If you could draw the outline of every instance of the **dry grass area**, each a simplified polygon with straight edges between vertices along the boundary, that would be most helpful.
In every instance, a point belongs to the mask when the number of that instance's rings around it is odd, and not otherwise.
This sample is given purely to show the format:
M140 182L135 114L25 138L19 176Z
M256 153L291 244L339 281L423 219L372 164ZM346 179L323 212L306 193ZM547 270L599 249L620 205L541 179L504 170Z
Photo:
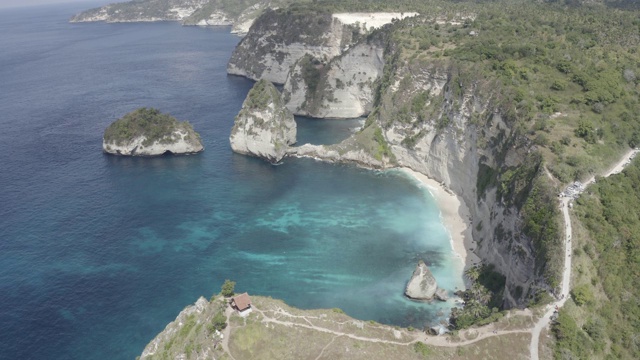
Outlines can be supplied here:
M503 359L507 360L528 359L529 351L530 334L526 333L509 334L487 338L465 346L440 347L422 344L417 346L413 339L420 333L384 325L356 320L336 310L331 309L319 310L301 310L290 307L281 301L262 297L252 297L256 310L244 320L234 315L231 319L231 332L229 340L229 349L235 359L404 359ZM526 328L531 322L531 317L519 315L502 318L495 326L500 330L509 330ZM465 339L470 340L474 335L466 334Z
M235 359L304 359L315 358L322 350L324 346L332 340L333 335L295 326L285 326L274 324L264 324L260 322L258 314L251 314L247 319L246 324L232 329L230 336L229 349Z
M554 355L553 350L555 346L555 339L549 330L543 329L540 335L539 350L539 359L542 360L553 359Z
M455 348L455 355L447 358L459 360L466 359L483 359L506 360L521 360L529 359L529 344L531 340L530 334L510 334L506 335L493 337L483 340L471 345Z
M495 335L492 330L503 331L523 330L531 325L531 314L521 312L513 313L482 329L469 329L448 337L428 337L422 332L353 319L338 309L302 310L291 307L280 300L257 296L252 296L253 312L244 318L227 310L226 314L230 314L224 334L224 339L214 334L210 327L215 314L227 307L226 302L220 298L206 304L200 312L189 315L184 313L154 340L157 350L148 358L157 359L193 358L204 359L356 359L370 360L377 359L504 359L512 360L529 358L530 333L510 333ZM463 346L456 346L456 341L472 341L479 340Z

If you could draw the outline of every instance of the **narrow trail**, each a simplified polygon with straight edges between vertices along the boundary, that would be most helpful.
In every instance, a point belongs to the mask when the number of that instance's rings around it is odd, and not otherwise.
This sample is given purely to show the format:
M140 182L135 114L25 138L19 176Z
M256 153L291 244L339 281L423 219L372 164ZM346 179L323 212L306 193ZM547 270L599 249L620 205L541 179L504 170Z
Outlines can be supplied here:
M563 273L561 291L559 300L547 306L544 314L537 322L532 330L532 336L530 346L530 356L532 360L539 360L539 340L542 329L548 327L551 321L551 318L556 309L560 309L565 303L569 297L572 264L571 259L572 245L571 247L572 231L571 219L569 212L569 204L573 199L565 197L561 201L561 205L565 227L565 262L565 267ZM611 168L602 175L605 178L611 175L620 173L629 162L640 151L635 149L629 151ZM593 176L585 182L585 187L595 183L595 176ZM551 176L551 174L547 172L547 176Z
M235 359L231 353L229 348L230 326L226 326L224 330L222 331L223 337L221 344L223 351L227 353L232 360L236 360ZM230 317L233 313L233 309L229 306L225 309L226 323L230 325Z
M454 347L472 344L487 338L509 334L522 333L529 333L530 329L512 330L494 330L491 324L482 328L474 329L471 332L475 338L471 339L459 341L451 341L447 338L443 336L430 336L424 333L410 334L405 334L414 339L405 342L399 341L394 341L376 338L365 337L329 329L312 324L310 325L295 322L285 321L268 316L265 312L253 306L254 311L259 313L263 316L262 323L272 323L284 326L294 326L301 327L335 335L334 339L340 336L344 336L355 340L404 346L410 345L419 341L431 345L443 347ZM279 314L291 315L289 314L280 309ZM292 315L290 316L296 318L304 318L304 316L298 316Z

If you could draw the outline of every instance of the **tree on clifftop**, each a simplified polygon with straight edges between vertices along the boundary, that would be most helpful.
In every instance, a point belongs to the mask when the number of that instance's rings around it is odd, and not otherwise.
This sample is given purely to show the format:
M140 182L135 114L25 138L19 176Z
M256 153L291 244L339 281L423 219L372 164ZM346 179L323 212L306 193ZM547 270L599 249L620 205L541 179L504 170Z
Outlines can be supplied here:
M236 282L226 279L224 283L221 288L221 294L225 297L229 297L234 295L234 291Z

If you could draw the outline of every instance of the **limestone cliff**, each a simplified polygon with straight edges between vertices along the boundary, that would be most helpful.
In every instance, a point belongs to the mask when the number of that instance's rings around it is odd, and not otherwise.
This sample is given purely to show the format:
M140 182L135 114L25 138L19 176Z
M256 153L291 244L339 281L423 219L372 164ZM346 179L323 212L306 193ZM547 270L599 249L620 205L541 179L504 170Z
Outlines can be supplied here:
M367 115L373 107L375 83L382 73L384 66L384 40L376 37L362 40L331 60L325 65L320 60L307 55L298 60L294 65L285 82L283 94L287 106L294 114L320 118L352 118Z
M532 240L523 235L519 204L504 200L499 190L495 185L498 168L518 168L528 159L530 167L526 176L534 177L538 170L539 162L530 152L530 144L512 128L512 124L504 120L499 107L495 104L490 83L464 83L460 77L461 71L443 62L399 61L392 66L397 67L387 81L389 85L380 90L380 103L369 117L363 130L340 144L328 146L303 145L291 150L291 155L312 157L334 162L352 162L363 166L377 168L409 167L438 181L462 198L471 212L473 225L473 237L479 244L474 251L484 260L495 265L497 270L507 277L504 306L509 307L525 303L540 288L546 288L540 273ZM530 185L524 185L518 192L520 198L525 197ZM409 108L415 103L414 111Z
M175 154L189 154L201 152L204 148L199 136L188 122L179 122L174 118L165 114L161 114L157 109L140 108L115 121L105 130L103 138L103 151L110 154L129 156L156 156L168 153Z
M284 105L280 94L273 84L265 80L261 80L255 84L248 94L239 113L235 119L234 125L231 131L230 140L231 147L235 152L248 155L252 155L264 158L273 163L279 162L286 155L288 147L296 142L296 124L292 114Z
M524 234L522 208L542 168L540 158L526 136L516 128L513 111L505 100L499 83L476 75L473 64L464 64L424 52L421 56L408 56L415 47L403 51L398 40L389 35L432 21L439 25L438 19L418 18L395 23L364 38L352 37L348 47L337 46L337 35L329 42L326 37L310 37L309 26L298 15L280 11L261 17L236 50L229 65L229 71L254 78L262 77L278 82L287 74L284 92L287 107L295 113L318 117L348 117L370 113L365 128L340 144L329 146L304 145L289 150L290 155L311 157L336 162L350 162L373 168L409 167L440 182L461 197L471 212L474 238L479 244L475 251L483 260L493 264L507 278L503 304L507 307L525 304L541 289L548 290L544 274L548 267L533 240ZM328 15L318 21L327 31L341 21L334 15L330 26ZM254 48L261 49L250 55L249 51ZM291 34L304 34L298 38Z
M214 0L137 0L125 2L114 3L101 7L87 10L73 16L69 22L92 22L101 21L113 23L120 22L181 21L183 25L215 26L234 26L232 32L240 34L246 33L253 22L266 8L275 7L289 2L289 0L240 0L236 1Z
M548 290L544 273L547 265L532 239L524 234L522 208L541 172L541 159L528 139L515 125L513 111L507 106L499 82L474 76L474 66L436 58L406 58L391 40L386 46L383 72L371 81L378 84L374 92L375 104L363 130L337 145L326 146L302 145L291 150L291 155L312 157L334 162L351 162L367 167L379 168L408 167L440 182L463 199L472 216L473 237L479 245L474 251L485 261L496 265L496 270L506 276L506 288L504 294L504 307L526 304L541 289ZM306 90L297 95L290 84L287 104L300 104ZM339 72L327 73L326 83L335 83ZM371 63L377 61L378 53L371 53L374 59L362 60ZM366 89L361 95L369 96Z
M223 341L224 335L219 331L226 327L224 313L227 304L224 298L220 297L207 301L204 297L200 297L194 305L188 306L178 314L175 320L167 325L143 350L140 359L168 358L174 359L189 358L194 352L198 354L197 358L206 359L215 359L223 357L219 344Z
M328 84L334 91L341 104L332 107L339 117L347 117L354 113L367 113L371 101L364 95L382 65L382 49L378 47L379 43L362 42L359 48L350 50L353 45L375 30L397 20L418 15L412 12L400 13L387 12L383 13L330 13L325 11L300 8L288 8L275 10L266 10L255 21L247 35L233 52L227 68L229 74L244 76L254 80L265 79L278 84L284 84L293 65L307 54L324 66L327 62L346 52L346 56L326 69L332 73L334 79L344 79L343 84ZM299 68L296 77L290 85L290 93L294 96L298 95L291 87L301 88L310 84L300 84L300 70L305 70ZM319 104L331 101L331 97L323 98L321 91L315 95ZM363 69L357 70L354 65L361 60L365 60L360 65ZM360 94L356 94L353 87L364 87ZM292 103L289 108L297 108L302 102ZM358 102L353 105L348 102L354 99ZM371 60L374 53L379 61ZM340 111L340 107L346 108Z
M407 284L405 291L405 295L411 299L420 300L431 300L438 289L436 280L427 266L424 261L420 260L411 278Z
M354 27L346 25L329 13L308 11L297 12L280 8L279 10L266 10L254 23L249 32L238 45L232 55L227 68L229 74L244 76L254 80L265 79L274 83L283 84L292 65L306 54L310 54L314 57L326 61L340 54L343 48L352 43L359 32Z
M73 16L69 22L94 22L98 21L113 22L140 22L163 21L179 21L192 14L206 4L209 0L145 0L141 1L132 1L121 3L114 3L101 7L87 10Z

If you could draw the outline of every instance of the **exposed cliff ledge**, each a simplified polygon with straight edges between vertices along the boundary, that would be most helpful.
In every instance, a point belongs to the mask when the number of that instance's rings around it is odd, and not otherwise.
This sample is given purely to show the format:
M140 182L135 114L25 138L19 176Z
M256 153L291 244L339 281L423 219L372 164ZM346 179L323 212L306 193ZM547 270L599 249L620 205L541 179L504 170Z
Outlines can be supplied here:
M230 136L230 145L234 152L261 157L273 163L277 163L286 155L288 147L296 142L296 124L292 114L284 105L280 93L271 83L265 80L261 80L255 84L248 94L239 113L236 117Z
M394 20L416 15L416 13L341 13L333 14L326 12L310 10L298 11L287 9L267 10L257 19L247 35L233 52L227 68L229 74L244 76L254 80L265 79L278 84L284 84L292 66L305 55L309 55L324 64L347 50L367 33L390 23ZM376 62L360 64L366 67L354 78L354 63L363 52L367 54L374 52L381 56L381 50L374 46L369 48L364 44L358 51L352 51L340 62L336 63L331 71L338 73L335 78L346 78L345 84L350 81L354 85L361 84L375 78L374 71L378 71L381 64ZM349 89L343 89L338 85L345 94L354 93ZM363 105L354 105L355 108L366 106L366 99ZM349 101L350 97L344 96L344 102ZM367 110L356 110L365 114ZM347 107L346 111L355 112ZM367 71L368 75L362 74Z
M292 65L305 54L310 54L317 58L327 60L339 55L345 46L352 43L354 34L351 28L334 19L330 13L320 12L311 12L295 13L285 10L266 10L254 23L249 32L238 45L232 55L226 71L231 74L244 76L254 80L265 79L275 83L283 84Z
M103 140L103 151L110 154L129 156L158 156L166 153L179 154L189 154L201 152L204 148L200 140L200 136L196 133L188 122L179 122L174 118L166 114L162 114L156 109L141 108L127 114L122 118L115 121L105 130Z
M285 82L283 94L287 106L294 114L322 118L352 118L367 115L373 107L375 81L381 76L384 66L384 40L379 38L365 39L347 49L344 53L331 59L326 65L307 54L295 63Z

